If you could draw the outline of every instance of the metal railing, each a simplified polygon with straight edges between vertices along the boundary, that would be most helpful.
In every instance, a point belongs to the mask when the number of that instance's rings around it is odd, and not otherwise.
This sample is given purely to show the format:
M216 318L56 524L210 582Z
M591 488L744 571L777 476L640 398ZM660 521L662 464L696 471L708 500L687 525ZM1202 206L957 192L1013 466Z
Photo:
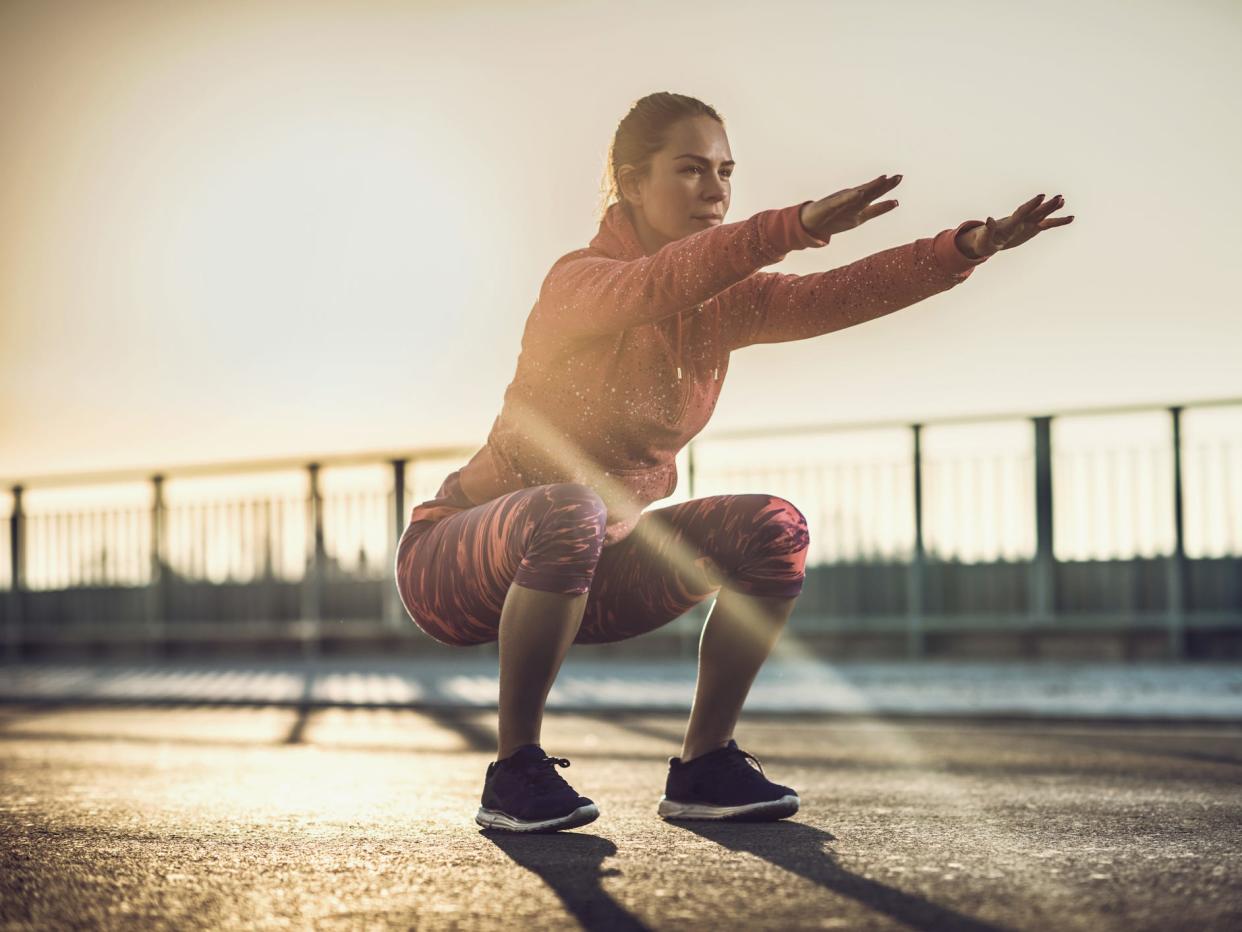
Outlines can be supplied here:
M1162 588L1170 651L1181 654L1185 627L1188 558L1237 558L1242 548L1242 398L1170 406L1081 409L1052 415L996 415L903 422L794 426L703 434L679 455L684 490L654 507L705 495L760 491L786 496L806 514L813 538L808 567L906 564L904 614L912 654L921 652L930 566L937 564L1024 564L1025 620L1046 621L1057 615L1059 564L1074 561L1155 560L1163 566ZM168 621L171 588L192 583L264 589L258 612L281 586L295 586L299 618L315 627L324 615L324 586L343 581L370 583L379 590L378 614L393 626L404 617L392 583L392 556L411 504L431 497L443 477L477 449L472 446L221 464L25 478L7 482L7 532L0 541L0 577L7 644L17 644L23 624L39 623L28 606L30 593L125 588L143 591L141 611L154 638ZM260 475L285 482L260 494L245 490L244 481ZM66 490L96 494L92 504L60 501L57 496ZM351 474L353 484L326 481ZM103 504L106 490L119 493Z

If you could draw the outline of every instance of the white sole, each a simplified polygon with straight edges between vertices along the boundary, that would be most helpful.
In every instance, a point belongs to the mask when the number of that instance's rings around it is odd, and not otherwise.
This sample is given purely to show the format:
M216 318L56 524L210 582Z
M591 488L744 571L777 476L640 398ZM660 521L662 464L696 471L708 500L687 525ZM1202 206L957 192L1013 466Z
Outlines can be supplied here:
M516 832L544 832L576 827L587 824L598 818L599 811L595 803L578 808L565 816L541 821L524 821L502 812L481 807L476 814L475 821L485 828Z
M666 819L674 819L760 821L774 820L792 815L798 811L800 803L799 797L795 795L787 795L775 800L732 806L714 806L710 805L678 802L661 796L658 807L658 815Z

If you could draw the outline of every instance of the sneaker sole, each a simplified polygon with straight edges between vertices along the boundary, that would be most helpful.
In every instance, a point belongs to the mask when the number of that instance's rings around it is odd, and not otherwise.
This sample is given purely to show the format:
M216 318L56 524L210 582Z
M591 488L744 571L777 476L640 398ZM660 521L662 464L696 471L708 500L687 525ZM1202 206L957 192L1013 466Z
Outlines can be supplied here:
M522 820L501 811L480 807L475 817L475 821L484 828L522 833L551 832L581 826L594 821L599 815L599 810L595 804L580 807L565 816L539 821Z
M797 795L786 795L780 799L732 806L719 806L680 802L661 797L657 812L662 818L673 820L761 821L773 821L793 815L798 811L800 803Z

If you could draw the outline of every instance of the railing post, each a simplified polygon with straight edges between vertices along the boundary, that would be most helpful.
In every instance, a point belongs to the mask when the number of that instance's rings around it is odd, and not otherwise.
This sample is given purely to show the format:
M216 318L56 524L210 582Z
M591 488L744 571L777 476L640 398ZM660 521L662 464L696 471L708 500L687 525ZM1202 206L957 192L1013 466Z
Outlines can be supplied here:
M394 564L397 545L404 531L407 521L405 510L405 481L407 461L403 459L391 460L394 509L389 527L389 566ZM382 594L382 609L384 622L388 627L399 628L403 626L404 612L396 587L394 575L390 572L383 581Z
M25 526L22 497L23 489L22 485L14 485L11 490L13 502L9 524L10 546L10 585L5 630L5 661L16 662L21 659L23 637L25 573Z
M307 504L308 553L301 591L302 603L302 641L304 658L316 657L320 651L320 627L322 607L324 564L323 508L319 482L319 464L313 463L307 465L309 480L309 488Z
M913 483L914 539L913 552L907 579L908 622L907 635L907 655L909 659L918 659L924 656L926 649L924 625L925 559L923 529L923 498L921 476L921 435L922 425L916 423L912 426L913 438Z
M163 486L165 477L157 474L151 477L152 490L150 566L147 605L147 648L149 653L158 655L163 648L168 604L167 589L168 581L165 567L167 546L166 539L166 516Z
M1181 425L1181 406L1169 407L1172 431L1173 499L1173 551L1166 563L1168 596L1167 603L1168 645L1170 657L1177 659L1185 657L1185 576L1186 566L1184 544L1184 532Z
M1034 432L1035 527L1036 535L1034 558L1031 565L1029 606L1030 620L1036 623L1050 622L1055 614L1055 561L1053 543L1053 509L1051 427L1051 416L1032 417Z

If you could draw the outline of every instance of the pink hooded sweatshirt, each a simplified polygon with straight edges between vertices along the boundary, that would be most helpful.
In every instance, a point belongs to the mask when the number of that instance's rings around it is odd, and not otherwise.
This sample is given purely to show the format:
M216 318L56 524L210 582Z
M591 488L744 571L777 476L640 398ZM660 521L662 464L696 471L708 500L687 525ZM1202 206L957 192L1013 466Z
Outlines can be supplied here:
M485 444L461 467L447 476L434 498L412 507L410 523L431 523L518 489L554 482L581 482L596 490L608 508L604 547L625 539L648 504L671 495L677 484L676 454L706 425L716 405L732 351L754 344L802 340L849 327L901 309L963 282L985 258L971 260L956 247L955 236L983 222L975 220L832 270L802 276L758 271L783 259L789 251L828 245L807 233L800 220L801 204L757 213L746 220L709 227L646 254L630 220L618 204L612 204L588 247L568 253L552 265L526 323L516 370Z

